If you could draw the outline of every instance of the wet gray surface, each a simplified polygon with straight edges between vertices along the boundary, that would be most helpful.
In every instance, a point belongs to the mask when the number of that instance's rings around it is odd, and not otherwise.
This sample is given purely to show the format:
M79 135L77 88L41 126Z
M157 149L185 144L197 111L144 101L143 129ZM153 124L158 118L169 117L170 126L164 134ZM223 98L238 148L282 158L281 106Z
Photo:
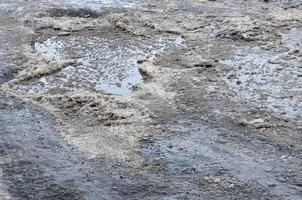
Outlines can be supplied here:
M78 170L80 165L76 155L68 155L71 149L68 145L60 140L55 134L54 127L54 118L46 113L44 113L33 106L20 103L12 103L10 107L4 108L2 104L0 114L1 118L0 122L1 130L1 153L2 157L1 162L1 175L2 183L8 186L8 193L10 193L12 198L21 199L32 199L55 198L64 199L68 198L81 199L82 195L80 191L71 190L66 192L67 184L66 187L60 185L64 182L68 183L68 177L79 176L71 170ZM66 179L59 176L59 171L67 175ZM10 199L10 196L2 196L2 199ZM1 92L2 97L1 102L5 101ZM62 183L59 183L58 177ZM64 166L60 165L64 162ZM8 100L7 101L13 101L12 99ZM47 192L44 190L48 188ZM66 172L70 174L68 176Z
M1 93L0 104L0 117L1 135L0 150L1 158L0 165L1 169L0 173L1 185L0 198L4 200L9 199L33 199L37 200L42 199L109 199L116 198L120 199L116 193L111 191L115 184L115 175L110 174L110 171L103 171L102 167L108 165L114 161L107 160L103 158L95 158L94 160L86 159L83 154L57 134L55 127L56 122L53 116L30 103L25 103L14 97ZM102 160L103 165L101 167L93 166L97 159Z
M197 176L200 174L206 174L209 176L217 176L218 182L222 179L228 177L226 183L226 187L235 188L236 184L232 180L239 180L243 182L254 183L260 183L264 194L267 188L270 188L270 193L275 195L274 200L285 196L289 199L297 200L301 198L301 193L295 185L288 184L284 184L279 175L286 172L291 162L294 163L297 158L292 158L285 156L270 157L270 152L276 151L276 147L267 141L262 141L261 138L252 140L249 145L238 144L233 142L227 142L222 138L226 135L233 137L240 137L241 133L237 133L230 130L210 127L206 125L196 124L189 122L185 122L178 121L178 123L172 124L167 124L168 131L170 132L169 136L155 139L143 152L144 156L153 163L164 163L168 174L177 171L184 174L193 174ZM191 181L183 176L183 187L194 188L198 182ZM278 168L272 167L272 163L280 163ZM251 147L252 146L261 146L261 150ZM261 198L255 193L254 199ZM251 186L257 188L257 184ZM256 153L257 157L253 157Z

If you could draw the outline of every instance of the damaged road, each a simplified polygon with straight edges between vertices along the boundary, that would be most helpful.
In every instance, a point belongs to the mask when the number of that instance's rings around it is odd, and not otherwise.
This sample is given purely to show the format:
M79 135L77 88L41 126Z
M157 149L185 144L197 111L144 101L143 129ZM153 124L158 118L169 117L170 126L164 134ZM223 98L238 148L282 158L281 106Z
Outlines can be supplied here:
M298 0L281 1L239 0L167 0L163 1L109 0L1 0L0 8L0 199L218 199L302 200L302 2Z

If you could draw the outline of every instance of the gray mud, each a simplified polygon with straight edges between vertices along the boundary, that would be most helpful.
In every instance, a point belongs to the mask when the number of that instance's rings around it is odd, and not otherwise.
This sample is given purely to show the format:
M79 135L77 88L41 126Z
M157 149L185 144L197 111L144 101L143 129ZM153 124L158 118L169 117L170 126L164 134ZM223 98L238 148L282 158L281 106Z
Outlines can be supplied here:
M168 0L164 1L108 0L1 0L0 5L0 193L0 199L88 199L151 199L298 200L302 199L302 14L301 0L278 1L198 0Z

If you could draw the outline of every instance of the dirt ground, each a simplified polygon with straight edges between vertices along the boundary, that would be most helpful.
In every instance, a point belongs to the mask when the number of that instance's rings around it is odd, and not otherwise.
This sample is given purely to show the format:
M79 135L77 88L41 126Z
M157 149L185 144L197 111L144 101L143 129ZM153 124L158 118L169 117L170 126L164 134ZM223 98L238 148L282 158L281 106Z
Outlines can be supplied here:
M70 200L81 199L140 199L267 200L302 200L302 0L292 0L138 0L0 0L0 200L17 199L66 199Z

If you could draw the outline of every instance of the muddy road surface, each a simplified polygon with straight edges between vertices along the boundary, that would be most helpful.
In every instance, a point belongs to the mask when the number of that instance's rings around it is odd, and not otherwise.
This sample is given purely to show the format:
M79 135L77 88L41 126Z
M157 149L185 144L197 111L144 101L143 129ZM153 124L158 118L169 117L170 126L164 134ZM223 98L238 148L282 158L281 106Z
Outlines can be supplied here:
M162 0L0 0L0 200L42 199L61 200L135 199L262 200L302 200L302 0L274 0Z

